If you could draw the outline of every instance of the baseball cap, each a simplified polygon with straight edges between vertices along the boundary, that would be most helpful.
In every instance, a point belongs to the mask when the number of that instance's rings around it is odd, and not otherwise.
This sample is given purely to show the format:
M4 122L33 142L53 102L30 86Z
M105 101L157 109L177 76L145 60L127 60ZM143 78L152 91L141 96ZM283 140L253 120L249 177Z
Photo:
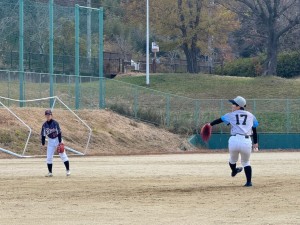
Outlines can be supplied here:
M231 100L228 101L231 102L233 104L237 105L241 107L246 107L246 101L243 97L239 96L237 96L237 97Z
M52 111L49 109L48 108L45 112L45 115L52 115Z

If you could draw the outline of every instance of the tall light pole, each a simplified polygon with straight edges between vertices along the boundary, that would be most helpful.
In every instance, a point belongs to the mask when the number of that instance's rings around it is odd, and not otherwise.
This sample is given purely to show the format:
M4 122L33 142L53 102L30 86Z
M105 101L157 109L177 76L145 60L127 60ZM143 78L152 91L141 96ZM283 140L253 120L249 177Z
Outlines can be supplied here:
M149 72L149 0L147 0L146 13L146 85L148 86L150 85Z

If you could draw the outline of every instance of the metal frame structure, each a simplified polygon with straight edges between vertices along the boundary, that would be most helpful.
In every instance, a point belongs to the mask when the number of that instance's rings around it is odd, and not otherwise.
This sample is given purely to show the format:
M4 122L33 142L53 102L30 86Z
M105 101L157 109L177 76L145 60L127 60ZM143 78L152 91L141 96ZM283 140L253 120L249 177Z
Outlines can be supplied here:
M22 154L15 153L13 150L3 149L5 148L0 148L0 151L18 157L22 158L29 157L35 157L26 155L26 152L29 141L32 133L32 129L19 117L8 107L1 101L2 99L5 100L23 103L30 102L45 100L49 100L52 102L51 109L52 110L54 109L56 101L58 101L69 111L89 130L87 142L83 153L67 146L65 146L65 149L75 154L76 155L82 156L86 155L92 132L92 130L85 121L84 121L72 110L58 97L56 96L37 99L25 100L19 100L0 96L0 101L0 105L10 112L10 114L11 114L25 126L28 128L29 132Z

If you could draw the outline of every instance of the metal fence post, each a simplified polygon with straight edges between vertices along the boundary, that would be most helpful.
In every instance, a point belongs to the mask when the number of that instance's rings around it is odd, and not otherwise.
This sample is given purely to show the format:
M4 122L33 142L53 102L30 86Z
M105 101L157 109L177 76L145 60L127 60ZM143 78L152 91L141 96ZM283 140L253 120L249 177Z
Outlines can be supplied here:
M79 67L79 52L80 48L79 31L79 6L77 3L75 6L75 109L79 109L80 105L79 98L79 72L80 74Z
M12 70L13 66L13 51L11 49L10 60L10 67Z
M199 124L199 119L200 107L200 103L198 99L196 100L195 101L195 107L194 116L195 128L197 128Z
M50 97L54 96L53 85L53 72L54 74L53 67L53 0L50 0L49 3L49 64L50 82ZM50 99L50 108L53 104L54 99Z
M253 103L253 113L255 116L256 112L256 100L254 98Z
M220 117L223 113L224 111L224 103L222 98L221 101L220 106L221 104L220 111ZM223 134L223 130L221 125L220 128L220 133Z
M103 107L104 109L106 104L105 101L105 80L103 72L103 10L102 6L99 10L99 87L100 85L99 92L99 107L103 109Z
M24 0L20 0L19 3L19 87L20 85L19 90L20 107L22 107L24 106L24 102L22 102L24 99L24 57L24 15Z
M291 121L290 114L290 104L289 99L286 99L286 133L289 133L290 129L290 119Z
M71 93L71 85L70 76L68 76L68 93L69 99L68 97L69 101L69 105L71 105L71 98L72 100Z
M91 110L93 107L93 98L94 100L93 91L92 83L92 79L91 76L89 80L90 92L90 105L89 103Z
M11 86L10 88L11 84L11 80L10 71L5 72L7 73L8 81L8 96L7 94L8 98L10 98L10 92ZM10 106L10 102L9 104L10 101L8 101L8 106Z
M28 52L28 57L27 55L28 59L28 68L30 72L31 70L31 52Z
M168 94L166 94L166 124L168 128L170 125L170 95Z
M297 103L298 107L298 114L300 111L300 97L297 101L296 99L296 103L298 100L298 105ZM296 129L299 134L300 132L300 123L297 123L297 125ZM300 116L299 114L298 116Z
M138 110L138 90L137 86L132 86L135 87L134 92L134 117L137 118Z
M40 98L42 98L42 84L41 73L39 73L39 90Z

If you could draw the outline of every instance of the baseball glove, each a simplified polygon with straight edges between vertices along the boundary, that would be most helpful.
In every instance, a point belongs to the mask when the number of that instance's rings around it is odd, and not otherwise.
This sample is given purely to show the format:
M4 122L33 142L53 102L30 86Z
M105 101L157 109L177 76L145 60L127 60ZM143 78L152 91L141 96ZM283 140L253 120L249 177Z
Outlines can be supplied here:
M63 142L62 144L61 142L57 147L57 153L63 153L65 149L64 146Z
M212 131L212 126L208 123L204 125L201 129L200 134L203 141L206 142L210 139Z

